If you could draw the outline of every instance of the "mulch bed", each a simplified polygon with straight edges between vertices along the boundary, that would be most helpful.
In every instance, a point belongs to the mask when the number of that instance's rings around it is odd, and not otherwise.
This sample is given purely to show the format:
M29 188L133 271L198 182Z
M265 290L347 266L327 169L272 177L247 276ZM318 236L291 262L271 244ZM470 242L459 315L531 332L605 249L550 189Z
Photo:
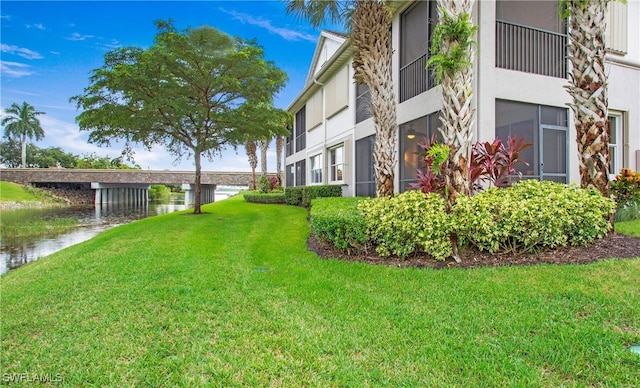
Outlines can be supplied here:
M397 257L391 257L383 258L377 255L375 251L350 255L336 248L331 244L317 240L313 234L308 238L308 249L323 258L362 262L372 264L399 267L410 267L440 269L445 268L464 268L487 267L545 264L585 264L612 258L624 259L640 257L640 239L613 233L606 237L586 247L569 247L543 250L536 253L523 253L491 254L474 250L465 250L460 256L463 262L457 263L451 258L444 261L438 261L426 254L415 254L404 259Z

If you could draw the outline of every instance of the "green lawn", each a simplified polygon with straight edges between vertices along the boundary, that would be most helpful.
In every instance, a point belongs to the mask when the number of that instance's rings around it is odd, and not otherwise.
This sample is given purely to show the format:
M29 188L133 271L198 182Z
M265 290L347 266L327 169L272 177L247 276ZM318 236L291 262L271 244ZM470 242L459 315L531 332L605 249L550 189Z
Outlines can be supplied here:
M20 185L10 182L0 181L0 202L10 201L15 202L37 201L40 199L32 193L26 190Z
M640 220L630 221L620 222L615 224L615 228L616 232L636 237L640 238Z
M419 386L520 386L524 387L573 386L637 386L640 382L640 357L627 348L640 342L640 260L610 260L581 266L542 266L438 270L403 269L321 259L305 250L309 230L306 210L291 206L250 204L237 197L203 207L207 215L173 214L143 220L106 231L96 237L0 277L1 365L3 379L19 373L60 376L68 386Z

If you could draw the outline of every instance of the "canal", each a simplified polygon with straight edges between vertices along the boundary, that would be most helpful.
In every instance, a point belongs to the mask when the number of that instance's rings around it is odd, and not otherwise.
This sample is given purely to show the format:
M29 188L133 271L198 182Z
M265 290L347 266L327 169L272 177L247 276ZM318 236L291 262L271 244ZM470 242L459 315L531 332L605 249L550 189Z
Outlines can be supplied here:
M34 219L49 220L59 218L72 218L78 221L78 227L69 232L55 235L34 236L10 238L0 237L0 275L65 248L89 239L103 231L116 226L149 217L183 210L187 208L182 200L173 202L159 203L152 202L136 206L120 203L105 205L98 207L89 206L39 209L33 208L10 210L2 210L1 215L3 225L20 225ZM219 201L237 193L240 189L228 190L216 192L216 200Z

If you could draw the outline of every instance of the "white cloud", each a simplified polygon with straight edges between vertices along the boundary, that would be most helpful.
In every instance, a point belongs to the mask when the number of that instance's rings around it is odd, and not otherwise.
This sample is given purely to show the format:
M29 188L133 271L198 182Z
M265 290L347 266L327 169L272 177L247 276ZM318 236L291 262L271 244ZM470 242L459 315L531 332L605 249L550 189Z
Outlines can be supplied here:
M11 18L11 16L9 15L0 15L0 19L5 20L10 20Z
M314 36L300 31L279 27L273 26L269 20L266 20L259 17L257 18L248 14L238 12L234 10L227 10L220 7L220 11L232 16L233 19L239 21L244 24L254 25L265 29L271 33L278 35L288 41L297 41L304 40L312 42L316 42L317 38Z
M30 66L22 63L13 62L5 61L0 60L0 74L8 76L17 78L34 74L34 71L29 70Z
M83 35L79 33L75 32L70 35L71 36L64 37L64 39L72 41L83 41L87 39L93 38L96 36L92 35Z
M34 28L40 30L44 30L46 29L42 23L36 23L34 24L27 24L26 27L28 29Z
M50 51L49 50L50 54L57 55L61 55L61 53L56 51Z
M0 51L4 53L14 54L26 59L43 59L42 55L36 52L29 49L16 46L12 45L8 45L3 43L0 46Z

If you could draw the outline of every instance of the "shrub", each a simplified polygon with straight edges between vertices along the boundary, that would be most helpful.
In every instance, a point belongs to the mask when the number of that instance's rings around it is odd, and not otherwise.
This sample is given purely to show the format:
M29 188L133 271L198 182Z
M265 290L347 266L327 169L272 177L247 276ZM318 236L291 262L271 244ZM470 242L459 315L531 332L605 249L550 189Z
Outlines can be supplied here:
M308 208L310 205L312 200L316 198L333 197L342 197L342 187L339 185L321 185L319 186L307 186L285 187L285 193L286 203L289 205L305 207Z
M470 198L460 195L454 207L454 214L461 226L458 235L462 243L469 243L479 249L493 253L499 251L519 251L526 252L545 247L553 248L569 245L585 245L597 239L605 236L610 229L609 216L613 210L614 204L612 200L604 197L594 190L580 188L574 185L567 185L546 181L526 180L504 189L491 188Z
M611 193L617 204L617 208L615 216L616 222L632 220L640 218L640 172L635 172L629 169L621 169L615 180L610 183Z
M263 193L259 191L248 191L243 193L244 201L253 203L270 204L286 204L284 192L280 191L276 191L268 193Z
M368 239L366 232L366 221L356 205L364 199L358 198L348 197L350 198L318 198L313 200L310 213L310 220L311 226L316 236L319 240L331 242L336 247L340 249L346 250L350 253L352 249L359 251L365 250Z
M454 230L454 219L446 213L446 204L444 199L439 195L433 193L425 194L419 191L408 191L394 197L383 197L363 200L358 207L362 212L367 223L367 232L379 255L384 256L394 255L405 257L417 251L423 251L439 260L443 260L451 255L450 235Z

